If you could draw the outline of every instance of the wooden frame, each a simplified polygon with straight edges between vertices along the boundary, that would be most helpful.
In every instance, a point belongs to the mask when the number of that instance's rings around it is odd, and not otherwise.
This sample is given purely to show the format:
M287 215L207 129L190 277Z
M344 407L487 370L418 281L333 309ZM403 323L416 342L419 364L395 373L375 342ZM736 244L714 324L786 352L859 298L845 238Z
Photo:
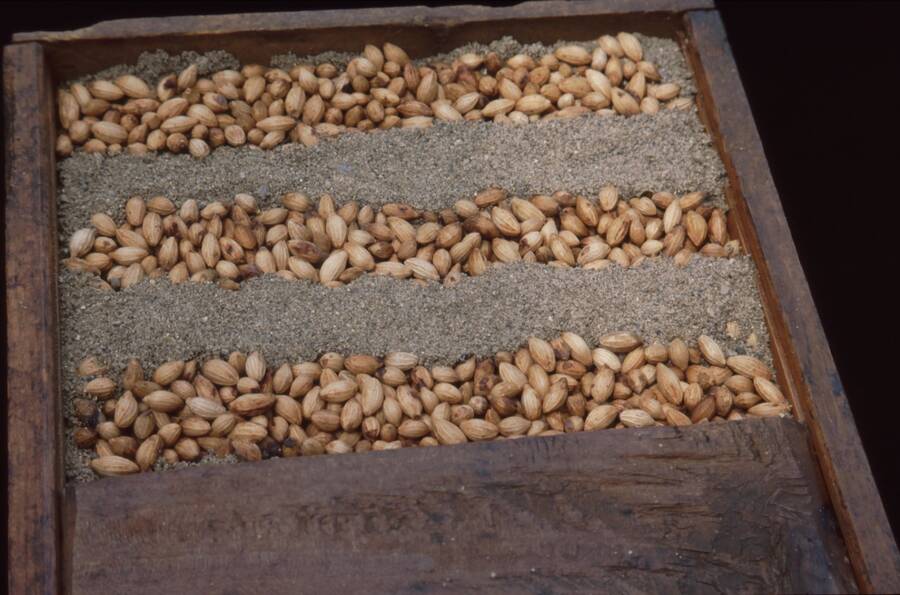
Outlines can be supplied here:
M698 82L701 115L716 142L729 176L728 196L736 229L757 263L779 373L803 425L788 420L742 424L744 430L728 430L749 445L758 434L772 436L792 454L793 468L807 481L811 506L827 494L860 591L900 591L900 559L835 366L810 294L718 14L707 0L599 0L579 3L533 2L502 8L468 6L145 19L109 22L75 32L17 34L4 51L4 102L7 127L6 272L8 378L9 591L19 592L81 591L105 577L98 575L73 577L76 532L90 526L90 508L80 493L115 499L155 489L145 476L63 490L57 330L54 123L53 82L136 57L143 49L227 49L245 60L261 61L289 46L300 52L357 48L360 31L371 41L395 40L415 55L425 55L473 40L487 40L509 32L524 40L591 37L597 29L627 28L681 38ZM600 434L549 439L545 450L528 441L461 447L437 454L387 453L400 468L426 470L442 454L461 477L482 486L492 483L482 473L502 474L505 459L549 466L549 453L577 440L587 453L610 446ZM799 571L809 571L809 580L775 576L758 586L792 590L845 590L854 584L841 582L840 565L823 554L820 563L830 569L824 579L799 561ZM183 477L188 493L201 499L209 481L224 486L243 477L265 477L271 463L192 471ZM639 451L655 440L674 440L676 453L700 434L721 435L711 427L682 432L666 429L631 432L627 442ZM352 478L355 462L279 461L315 478L329 470ZM491 587L463 573L455 578L468 586ZM549 546L565 547L564 535L544 535ZM815 525L818 537L829 543L828 522ZM796 531L795 525L781 523L777 530ZM374 468L387 460L371 454ZM484 461L482 469L472 469L475 459ZM818 473L803 461L816 460ZM568 583L574 589L591 585L587 583ZM386 581L384 588L403 586ZM291 583L276 583L285 591Z

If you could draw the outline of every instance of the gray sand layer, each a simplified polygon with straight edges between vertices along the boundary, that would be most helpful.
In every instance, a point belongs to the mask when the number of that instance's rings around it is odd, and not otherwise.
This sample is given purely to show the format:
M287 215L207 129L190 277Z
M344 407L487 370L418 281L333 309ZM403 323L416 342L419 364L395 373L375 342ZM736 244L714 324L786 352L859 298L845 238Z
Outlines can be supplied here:
M99 210L120 217L125 199L135 194L147 197L161 194L178 201L188 198L203 200L230 199L239 191L255 195L263 206L277 202L285 192L300 191L314 197L330 192L338 202L356 200L377 206L392 201L406 202L423 209L438 210L493 184L523 196L565 190L594 196L604 184L616 184L624 195L634 196L646 191L704 192L721 202L725 171L695 111L667 111L633 118L588 116L574 119L513 126L487 122L438 125L426 131L395 130L343 135L310 148L291 144L272 150L220 148L201 160L171 154L144 156L121 155L113 157L81 153L60 161L59 212L63 238L88 223L91 215Z
M81 384L72 382L74 366L85 356L94 354L117 371L133 356L152 366L167 360L260 349L271 363L314 358L324 352L383 354L394 349L419 354L426 363L454 363L469 355L487 355L515 348L532 335L551 338L566 330L577 332L591 342L612 331L627 330L649 339L694 338L704 333L720 339L726 348L768 358L764 318L757 294L754 268L748 256L734 259L696 258L685 268L676 267L671 259L655 258L634 269L610 268L603 271L565 270L538 264L498 265L481 277L464 277L455 288L432 284L424 287L410 281L367 275L342 288L328 288L313 283L264 278L248 280L239 291L229 292L214 285L188 284L173 286L166 281L149 281L119 292L98 291L91 276L63 273L62 340L67 393L74 395ZM725 324L735 320L743 330L737 340L725 335ZM753 332L759 341L754 347L745 340Z

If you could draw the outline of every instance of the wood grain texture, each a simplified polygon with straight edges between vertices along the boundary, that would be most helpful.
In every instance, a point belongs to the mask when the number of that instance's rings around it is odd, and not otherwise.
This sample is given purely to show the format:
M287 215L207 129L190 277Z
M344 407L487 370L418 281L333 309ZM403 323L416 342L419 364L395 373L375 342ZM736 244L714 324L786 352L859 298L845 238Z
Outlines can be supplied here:
M768 419L697 427L595 432L564 436L355 455L278 460L230 466L209 466L158 474L109 479L69 488L68 520L74 534L70 581L71 593L250 593L345 592L362 588L372 592L521 592L538 593L607 592L836 592L854 590L852 576L822 494L818 490L802 427L790 419Z
M864 451L823 329L803 272L733 58L720 17L716 12L691 12L684 17L702 93L707 95L710 124L719 143L739 204L751 222L750 244L763 278L764 292L771 296L769 308L780 320L776 321L788 337L781 345L790 349L798 366L790 378L810 427L810 435L848 550L860 588L867 592L900 592L900 556Z
M5 267L6 271L7 361L6 397L7 415L8 559L8 593L57 593L59 582L59 501L62 479L62 448L58 372L57 304L56 284L55 179L53 148L53 96L41 45L33 43L4 47L4 109L6 137Z
M503 7L464 5L441 7L414 7L173 17L108 21L75 31L22 33L13 37L17 41L39 41L45 45L57 80L65 80L100 70L114 64L135 62L141 52L161 49L170 52L224 50L233 54L243 63L268 63L273 55L291 51L298 55L315 54L328 50L358 52L365 43L380 44L387 40L400 45L413 57L421 57L447 51L473 41L487 42L509 34L524 42L596 38L598 33L637 30L650 35L673 37L676 26L681 26L680 15L686 10L713 7L709 0L585 0L576 2L529 2ZM109 51L110 43L115 43L115 52Z

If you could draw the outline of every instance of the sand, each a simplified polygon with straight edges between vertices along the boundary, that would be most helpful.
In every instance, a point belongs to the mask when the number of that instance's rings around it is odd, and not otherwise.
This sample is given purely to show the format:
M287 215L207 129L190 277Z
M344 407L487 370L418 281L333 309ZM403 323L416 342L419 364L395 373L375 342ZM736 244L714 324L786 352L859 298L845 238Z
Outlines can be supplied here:
M549 338L564 330L573 330L592 340L614 330L628 330L649 338L694 337L705 332L722 335L725 321L737 320L762 338L763 329L752 264L748 257L729 259L695 258L687 268L676 267L671 259L659 257L631 270L615 267L602 271L566 270L539 264L496 265L481 277L466 277L456 286L447 288L435 282L424 287L410 281L367 275L341 288L327 288L315 283L267 277L248 280L235 293L211 284L172 285L166 280L149 281L116 293L93 288L94 278L65 272L62 277L67 289L62 298L62 341L119 366L132 356L154 365L166 359L258 349L265 351L268 361L311 359L326 351L381 354L393 350L415 352L428 363L454 363L468 355L484 355L516 347L531 334ZM741 348L740 343L722 339L731 348ZM752 352L761 355L762 346Z
M424 209L439 210L494 184L522 196L566 190L594 197L604 184L615 184L625 196L634 196L647 191L704 192L721 205L725 172L695 112L665 112L628 118L590 115L575 119L513 126L487 122L438 125L426 131L398 130L346 134L309 148L289 143L269 152L253 148L218 148L202 161L183 155L113 156L80 153L59 162L59 212L63 239L88 224L91 214L102 211L121 218L123 202L132 195L152 196L161 194L179 202L190 197L203 201L232 198L238 192L251 193L265 206L277 203L285 192L300 191L314 197L330 192L339 203L354 200L375 206L399 200Z

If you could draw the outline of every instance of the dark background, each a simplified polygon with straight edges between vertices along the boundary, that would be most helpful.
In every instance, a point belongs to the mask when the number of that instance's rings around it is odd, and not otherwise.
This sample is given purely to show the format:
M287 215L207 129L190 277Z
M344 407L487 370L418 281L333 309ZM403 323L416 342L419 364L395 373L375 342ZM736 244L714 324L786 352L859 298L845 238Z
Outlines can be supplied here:
M900 396L895 373L900 357L895 331L897 266L898 136L896 81L900 59L896 28L900 20L900 5L884 3L720 2L719 7L804 269L830 343L868 456L896 535L900 532L900 465L896 462L900 413ZM64 2L60 3L12 2L3 5L3 44L14 31L72 29L113 18L412 4L446 4L454 2L188 2Z

